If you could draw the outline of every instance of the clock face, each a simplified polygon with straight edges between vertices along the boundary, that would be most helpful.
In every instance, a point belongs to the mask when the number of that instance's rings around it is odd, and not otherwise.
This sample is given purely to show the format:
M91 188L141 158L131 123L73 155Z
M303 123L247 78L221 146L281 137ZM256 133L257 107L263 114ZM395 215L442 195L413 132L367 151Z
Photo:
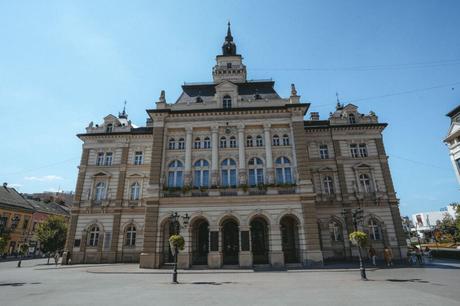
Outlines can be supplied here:
M230 134L231 133L231 129L227 127L225 130L226 135L227 134Z

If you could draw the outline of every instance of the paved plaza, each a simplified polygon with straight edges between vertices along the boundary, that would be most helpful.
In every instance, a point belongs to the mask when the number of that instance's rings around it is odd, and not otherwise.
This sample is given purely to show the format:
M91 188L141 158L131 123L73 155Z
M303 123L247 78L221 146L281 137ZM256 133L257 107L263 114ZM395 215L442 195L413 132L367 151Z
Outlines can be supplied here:
M45 259L23 261L23 267L18 269L15 262L0 262L0 305L129 305L133 306L148 305L460 305L460 263L438 262L422 267L401 267L389 269L370 269L368 273L369 281L364 282L359 279L359 272L351 269L296 270L273 272L255 272L251 270L196 270L180 271L179 278L180 284L176 285L170 283L171 277L169 270L149 270L139 269L137 264L60 266L46 265Z

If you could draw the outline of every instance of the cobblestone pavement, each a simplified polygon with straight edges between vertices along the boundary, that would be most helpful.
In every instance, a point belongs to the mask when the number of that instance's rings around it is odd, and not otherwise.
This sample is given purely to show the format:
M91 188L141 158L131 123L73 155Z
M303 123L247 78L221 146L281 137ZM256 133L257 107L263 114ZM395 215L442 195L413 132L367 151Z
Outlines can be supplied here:
M151 305L333 305L460 305L460 263L446 262L436 262L424 267L406 267L387 269L372 269L368 271L369 282L360 281L358 270L344 269L314 270L298 270L275 272L255 272L251 270L198 270L180 271L178 285L170 284L171 276L168 270L148 270L138 269L137 265L84 265L60 267L47 266L45 259L22 261L23 268L16 268L16 262L0 262L0 305L128 305L132 306Z

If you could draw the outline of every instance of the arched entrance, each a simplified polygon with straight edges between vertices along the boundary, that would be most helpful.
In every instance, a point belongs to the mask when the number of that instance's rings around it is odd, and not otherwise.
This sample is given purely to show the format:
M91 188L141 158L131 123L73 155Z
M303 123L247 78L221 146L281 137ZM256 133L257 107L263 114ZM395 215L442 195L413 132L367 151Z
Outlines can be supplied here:
M174 262L174 258L169 245L169 239L171 235L173 235L175 230L173 225L169 220L164 223L164 224L162 228L162 239L161 260L161 264L173 263Z
M193 223L192 228L192 265L207 265L207 257L209 250L209 226L208 222L204 219L200 219Z
M232 219L227 219L222 225L222 234L223 238L222 245L223 260L223 264L232 265L239 264L239 257L238 259L239 252L239 230L238 225L236 221Z
M282 243L282 247L284 258L285 263L299 263L299 251L298 244L299 246L298 227L298 223L296 219L291 216L285 216L280 220Z
M251 231L251 240L253 260L253 264L268 264L269 262L268 254L269 250L268 237L268 226L266 221L262 218L256 218L251 221L250 225Z

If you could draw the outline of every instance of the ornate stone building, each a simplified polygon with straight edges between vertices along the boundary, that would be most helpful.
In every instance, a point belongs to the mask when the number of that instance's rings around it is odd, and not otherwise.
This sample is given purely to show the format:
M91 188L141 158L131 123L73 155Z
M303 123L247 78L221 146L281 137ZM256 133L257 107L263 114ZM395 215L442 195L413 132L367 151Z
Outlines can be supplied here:
M455 174L459 183L460 183L460 106L458 106L446 115L451 118L451 124L447 136L444 141L448 147L449 151L449 155L454 169Z
M318 113L310 113L310 120L304 120L310 104L301 102L293 84L288 99L278 95L271 80L247 80L246 67L237 51L229 27L222 50L212 71L213 82L184 84L182 93L175 103L168 104L163 91L154 109L146 110L149 116L145 127L134 127L124 110L118 117L109 114L101 124L90 123L85 133L77 136L84 142L65 257L70 255L73 263L140 262L140 267L157 268L172 260L168 242L172 229L169 216L174 212L191 216L189 222L180 228L186 242L185 249L179 253L179 266L185 268L197 265L205 265L214 268L230 265L249 267L257 264L276 266L306 266L334 259L346 259L356 255L347 238L354 227L351 216L353 209L361 207L365 213L358 227L369 233L373 245L380 253L385 245L391 247L396 257L405 257L406 251L398 204L382 139L385 123L379 123L375 113L361 114L355 105L338 105L327 120L320 120Z

